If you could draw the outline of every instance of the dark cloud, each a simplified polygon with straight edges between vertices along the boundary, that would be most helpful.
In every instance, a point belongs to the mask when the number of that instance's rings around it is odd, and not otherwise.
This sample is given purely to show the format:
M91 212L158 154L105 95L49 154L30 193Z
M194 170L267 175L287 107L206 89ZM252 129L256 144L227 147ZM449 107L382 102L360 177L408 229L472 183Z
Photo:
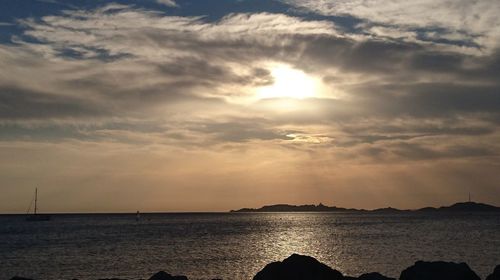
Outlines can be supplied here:
M161 75L165 75L180 80L189 80L191 84L195 84L204 82L213 84L215 86L222 84L236 84L244 86L248 85L253 86L262 86L272 84L273 79L269 70L261 68L255 68L247 75L239 75L227 66L218 64L197 58L185 57L165 64L157 65Z
M436 149L431 147L415 143L402 142L390 147L390 152L402 158L410 160L425 160L449 158L463 158L472 157L493 156L498 155L498 152L483 147L479 147L462 145L450 145L440 149Z
M364 107L374 114L392 116L410 116L427 118L440 116L445 118L458 114L482 113L487 114L497 114L500 109L500 85L473 85L450 83L423 83L395 84L383 85L379 86L375 85L370 86L366 85L356 89L357 95L359 103L366 104Z
M85 99L79 99L72 96L64 96L47 93L42 91L38 91L14 87L4 86L0 88L0 118L4 120L17 119L63 118L87 116L103 116L108 114L101 104L95 104Z
M450 53L442 53L429 51L427 52L421 52L417 53L411 57L409 68L416 70L434 72L438 72L453 73L462 68L463 62L465 57L462 55Z
M211 135L219 142L245 142L255 140L290 140L290 138L286 136L288 132L278 130L271 128L267 125L267 121L260 119L254 119L241 120L230 122L218 122L200 123L190 129L206 134Z

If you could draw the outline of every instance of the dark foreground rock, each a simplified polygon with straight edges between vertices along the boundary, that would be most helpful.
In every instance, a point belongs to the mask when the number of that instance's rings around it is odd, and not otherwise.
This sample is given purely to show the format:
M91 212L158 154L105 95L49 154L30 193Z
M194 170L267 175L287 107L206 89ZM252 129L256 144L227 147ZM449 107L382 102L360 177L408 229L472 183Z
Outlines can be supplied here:
M322 280L344 280L343 274L336 270L335 270L313 258L308 256L294 254L281 262L274 262L267 265L259 272L254 276L253 280L315 280L313 279Z
M358 277L345 276L340 272L320 262L313 257L295 254L280 262L274 262L267 265L253 277L253 280L395 280L394 278L390 278L375 272L363 274ZM404 270L401 274L399 280L480 280L476 273L470 269L468 265L464 263L442 262L430 262L418 261L412 266ZM163 271L159 271L147 280L188 280L187 276L173 276ZM486 280L500 280L500 265L498 265L492 274L487 277ZM33 280L33 279L16 276L9 280ZM105 280L120 280L116 278L109 278ZM220 279L211 279L214 280L222 280Z
M363 274L356 279L361 280L395 280L394 278L390 278L383 275L377 272L373 272L371 273Z
M441 261L435 262L430 262L418 261L412 266L406 269L402 272L400 276L400 280L442 280L446 279L455 280L480 280L476 273L470 269L468 265L464 263L442 262Z
M345 276L340 272L320 262L312 257L294 254L281 262L274 262L267 265L259 272L254 276L253 280L394 280L396 279L386 277L377 272L364 274L358 277L353 277Z
M394 278L390 278L385 276L381 274L376 272L371 272L373 273L369 273L363 274L358 277L344 276L344 280L395 280Z
M148 279L151 280L187 280L189 279L185 276L173 276L163 271L159 271L161 272L158 272Z
M500 280L500 265L498 265L494 270L494 272L485 279L487 280Z

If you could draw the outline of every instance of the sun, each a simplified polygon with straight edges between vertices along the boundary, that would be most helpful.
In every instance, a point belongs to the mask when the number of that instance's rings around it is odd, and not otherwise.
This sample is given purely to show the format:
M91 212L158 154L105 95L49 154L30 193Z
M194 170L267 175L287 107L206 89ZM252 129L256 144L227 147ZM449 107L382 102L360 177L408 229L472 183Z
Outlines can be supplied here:
M315 78L312 77L300 70L292 68L287 65L278 65L271 68L271 74L274 80L273 84L258 88L257 93L259 99L280 98L303 99L313 97L317 94L318 83Z

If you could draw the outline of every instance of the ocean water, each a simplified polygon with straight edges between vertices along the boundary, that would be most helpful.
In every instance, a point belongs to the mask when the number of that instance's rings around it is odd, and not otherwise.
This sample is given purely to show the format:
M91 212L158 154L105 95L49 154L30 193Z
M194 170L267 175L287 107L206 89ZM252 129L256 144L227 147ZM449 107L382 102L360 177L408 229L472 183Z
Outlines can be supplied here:
M500 214L376 214L332 213L192 213L188 214L142 214L138 223L134 214L126 215L54 215L50 222L25 222L23 216L7 215L0 216L0 279L8 279L15 275L44 279L94 279L112 277L131 279L146 279L160 269L173 274L187 275L190 279L250 279L269 262L283 259L294 253L308 254L348 275L356 276L363 273L375 271L397 278L402 270L418 260L439 260L465 262L483 278L493 271L494 266L500 263Z

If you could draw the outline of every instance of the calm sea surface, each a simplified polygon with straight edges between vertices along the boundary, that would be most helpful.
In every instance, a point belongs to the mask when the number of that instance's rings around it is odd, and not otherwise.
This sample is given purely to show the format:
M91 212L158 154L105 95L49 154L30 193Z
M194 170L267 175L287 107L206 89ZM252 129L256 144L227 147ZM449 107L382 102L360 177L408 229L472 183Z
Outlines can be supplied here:
M283 259L293 253L300 253L310 255L348 275L358 275L365 272L378 271L389 276L398 277L401 270L411 265L417 260L440 260L466 262L484 279L500 261L500 214L360 214L316 213L221 213L217 214L142 214L139 223L135 219L135 215L54 215L51 222L25 222L22 216L0 216L0 279L8 279L15 275L44 279L92 279L114 277L131 279L148 278L152 273L162 270L172 273L185 275L192 279L208 279L219 277L226 279L250 279L269 262Z

